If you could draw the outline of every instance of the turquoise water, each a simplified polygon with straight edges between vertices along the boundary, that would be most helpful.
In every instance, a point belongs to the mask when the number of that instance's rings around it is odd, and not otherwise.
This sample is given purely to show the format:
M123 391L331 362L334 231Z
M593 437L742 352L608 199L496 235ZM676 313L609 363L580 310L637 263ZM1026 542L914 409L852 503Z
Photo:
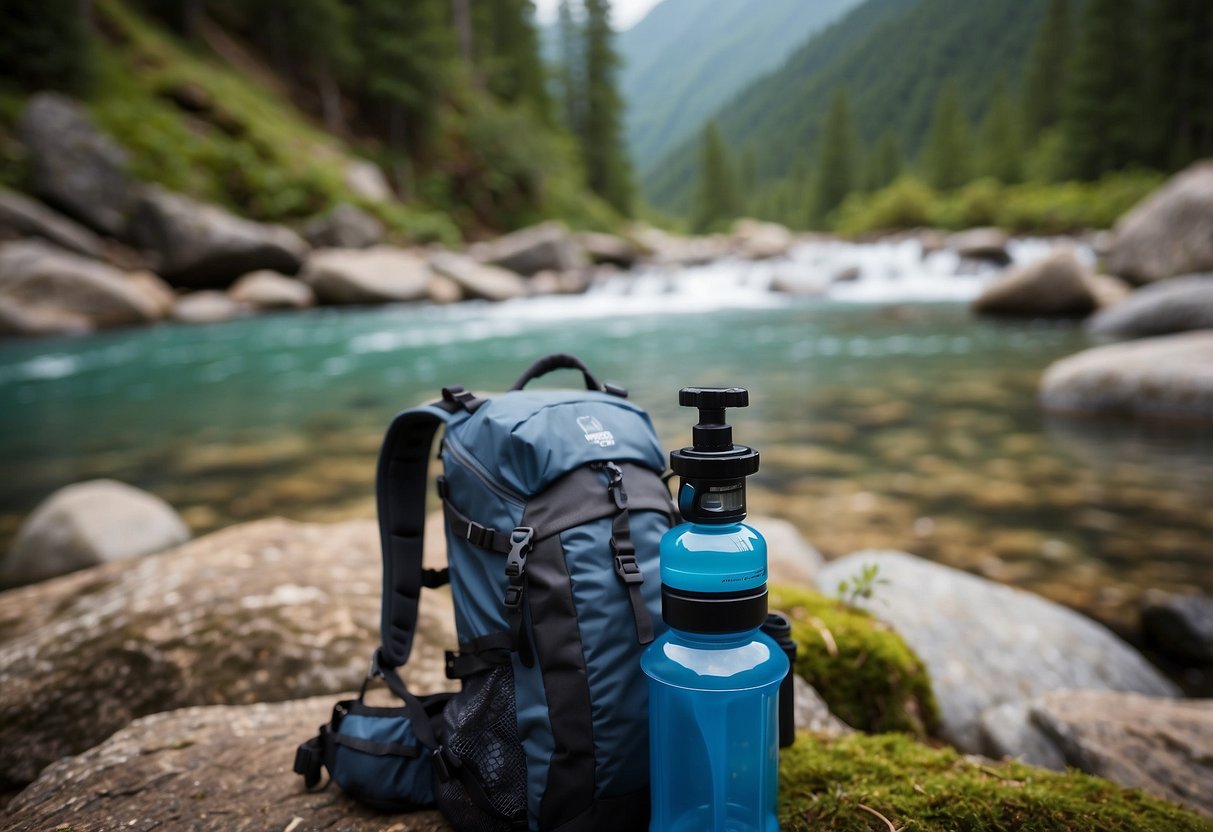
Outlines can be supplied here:
M436 395L442 385L457 382L479 391L502 389L535 357L551 351L574 351L649 410L667 447L688 443L692 414L676 406L677 388L688 384L749 386L753 405L736 416L736 436L762 451L762 467L752 486L751 510L790 519L828 557L871 546L901 548L1035 590L1122 627L1130 627L1137 598L1149 587L1213 593L1213 430L1197 427L1157 427L1044 419L1034 404L1036 382L1048 362L1088 346L1088 338L1072 325L981 322L957 304L866 305L764 296L731 311L703 302L694 314L671 314L676 301L626 304L628 317L611 317L603 297L527 301L514 304L314 311L196 328L165 326L75 339L0 343L0 548L5 547L25 514L55 487L107 475L158 493L180 510L197 533L269 514L320 520L373 515L372 469L382 430L395 410Z

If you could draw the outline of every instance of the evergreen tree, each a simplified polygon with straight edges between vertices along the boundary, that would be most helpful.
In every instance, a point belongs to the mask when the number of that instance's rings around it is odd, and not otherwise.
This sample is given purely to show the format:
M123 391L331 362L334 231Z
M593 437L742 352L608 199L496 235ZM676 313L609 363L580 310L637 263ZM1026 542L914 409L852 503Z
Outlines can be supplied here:
M0 88L7 87L29 92L50 88L68 91L79 91L88 79L90 50L88 25L85 15L86 5L78 0L44 0L37 2L0 2Z
M937 189L944 190L955 189L970 179L970 132L968 123L961 107L959 89L954 79L949 79L943 86L936 100L933 116L922 158L923 170L928 183Z
M1200 157L1213 154L1213 4L1186 0L1149 0L1146 13L1145 91L1143 97L1145 117L1141 122L1144 129L1142 152L1146 163L1165 170L1177 169Z
M558 15L558 27L561 62L559 76L564 123L569 132L578 137L585 136L585 108L586 88L584 76L584 48L583 35L579 20L580 2L574 7L574 0L560 0Z
M621 214L630 216L632 197L631 171L622 141L623 105L616 88L616 73L619 61L613 47L609 0L585 0L585 61L586 103L583 151L587 182L590 188Z
M995 83L989 108L980 130L979 173L1008 184L1018 182L1022 177L1022 149L1018 122L1003 80L1000 76Z
M1061 116L1066 73L1072 43L1072 26L1069 0L1051 0L1029 57L1024 79L1023 122L1024 133L1029 142L1034 143L1043 131L1057 123Z
M1068 174L1081 179L1093 179L1108 171L1119 169L1135 161L1139 154L1142 111L1136 0L1088 0L1083 11L1078 39L1068 71L1063 118Z
M811 218L817 222L824 221L833 210L840 204L856 183L854 151L858 141L851 119L846 87L841 87L835 92L831 106L822 130L822 137L819 146L815 180L811 204Z
M735 218L741 209L736 177L715 123L710 121L703 130L701 139L699 185L695 208L694 229L700 233L716 230L729 220Z
M478 0L474 7L474 62L478 71L486 80L487 89L506 103L527 104L543 122L550 124L552 115L544 68L540 58L538 37L534 23L534 5L532 0Z
M865 188L870 191L878 190L893 182L901 172L901 157L896 135L890 130L886 130L882 135L869 158L865 171Z

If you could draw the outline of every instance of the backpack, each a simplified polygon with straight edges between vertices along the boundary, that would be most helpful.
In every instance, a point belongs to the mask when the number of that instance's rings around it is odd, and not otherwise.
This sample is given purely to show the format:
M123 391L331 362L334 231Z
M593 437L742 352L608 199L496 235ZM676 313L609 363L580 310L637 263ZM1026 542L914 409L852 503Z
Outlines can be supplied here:
M443 388L441 401L399 413L387 431L377 467L377 498L383 558L381 642L368 677L382 680L406 704L401 708L370 708L359 698L338 703L319 736L300 746L295 765L310 788L318 782L321 764L347 793L380 809L405 810L436 804L459 832L518 829L582 832L645 830L649 819L647 686L638 662L643 648L665 629L660 614L659 541L676 516L663 473L665 456L648 416L617 387L602 384L576 357L558 353L536 361L506 393L483 399L458 386ZM446 654L446 674L461 681L460 692L419 698L409 692L397 672L409 659L421 587L451 586L459 645ZM438 571L422 569L426 482L433 437L441 425L443 474L436 483L446 520L448 567ZM525 390L526 383L560 367L581 371L584 391Z

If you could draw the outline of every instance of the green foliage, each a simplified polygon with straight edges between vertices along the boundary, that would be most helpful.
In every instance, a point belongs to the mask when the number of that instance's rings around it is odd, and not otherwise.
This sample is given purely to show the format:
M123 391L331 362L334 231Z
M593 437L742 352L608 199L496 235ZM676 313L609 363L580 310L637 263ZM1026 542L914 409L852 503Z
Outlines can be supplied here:
M928 675L921 662L896 633L866 613L814 592L786 587L774 587L770 606L789 614L798 648L795 670L820 693L832 712L850 725L865 731L902 731L921 736L934 732L938 724L938 712Z
M852 194L842 205L834 228L845 234L858 234L870 231L910 228L931 225L938 197L933 189L912 176L903 176L888 186L870 195Z
M971 149L971 138L969 125L960 103L959 88L954 80L949 80L942 88L937 99L926 145L923 151L922 165L926 179L933 187L943 190L954 189L969 180L971 173L970 153Z
M868 191L878 190L892 183L900 175L902 166L901 155L896 136L887 129L882 135L865 167L864 176L864 189Z
M86 87L91 66L91 46L85 13L87 6L79 0L18 0L0 4L0 87L15 91L33 92L42 89L56 89L76 93Z
M473 49L477 71L483 78L490 92L503 102L529 106L536 117L546 125L553 123L552 104L546 85L546 73L540 57L538 37L534 24L534 4L529 0L479 0L472 4L475 36Z
M1146 38L1142 81L1144 89L1141 123L1143 130L1143 161L1164 170L1178 169L1199 158L1213 154L1213 4L1183 0L1149 0L1144 9Z
M1190 811L1164 802L1136 789L1127 789L1103 779L1073 771L1058 773L1014 762L999 763L967 758L949 748L930 748L900 734L876 736L852 735L828 742L802 733L792 747L780 750L779 822L784 832L868 832L891 829L920 832L1133 832L1140 829L1173 832L1201 832L1210 829L1209 821Z
M989 110L980 129L980 141L978 149L978 170L981 175L991 177L1004 183L1015 183L1022 179L1022 154L1019 122L1003 81L1000 77L996 83Z
M613 46L609 0L585 0L585 94L586 98L585 129L582 138L582 151L586 169L586 180L590 189L623 215L630 215L633 196L630 165L623 146L623 104L616 87L618 58Z
M858 142L851 119L846 88L841 86L836 92L824 126L817 161L810 215L815 224L827 219L856 184L854 152Z
M714 123L710 122L704 127L700 153L700 182L696 202L696 211L693 229L700 233L718 230L739 215L740 201L735 173Z
M1050 0L1047 12L1031 51L1025 73L1023 100L1023 118L1025 135L1035 137L1059 121L1062 110L1062 92L1065 87L1066 73L1071 50L1072 26L1069 0Z
M886 579L879 578L879 566L875 564L864 564L861 568L861 572L850 579L841 580L837 587L837 593L839 600L848 605L853 606L860 600L871 598L877 586L889 583Z
M436 243L449 247L457 246L461 240L460 230L445 212L424 209L393 202L365 202L360 205L380 219L390 231L405 239L421 244Z

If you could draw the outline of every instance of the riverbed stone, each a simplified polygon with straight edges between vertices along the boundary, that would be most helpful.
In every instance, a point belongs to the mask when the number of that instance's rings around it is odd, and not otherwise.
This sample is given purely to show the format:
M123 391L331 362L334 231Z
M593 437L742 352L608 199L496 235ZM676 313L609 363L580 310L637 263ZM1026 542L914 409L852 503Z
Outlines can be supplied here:
M1008 252L1009 234L997 228L988 227L970 229L950 234L946 240L946 245L964 259L989 261L1001 265L1007 265L1012 261Z
M561 271L578 268L587 265L588 257L576 238L563 223L552 221L513 232L486 243L479 244L470 250L470 254L481 262L505 268L522 275L530 276L545 270Z
M243 274L260 269L268 269L291 274L297 272L309 247L297 234L284 226L259 223L236 216L220 208L156 186L144 186L130 222L130 237L154 259L158 273L175 285L190 288L226 287Z
M56 579L0 594L0 748L0 789L30 783L47 763L93 746L141 715L194 705L277 701L348 691L364 678L371 654L379 642L380 559L378 527L371 519L322 526L272 519L230 527L154 557L108 563ZM449 592L423 590L417 636L404 676L411 689L421 694L447 688L442 650L456 645ZM275 750L288 766L292 747L314 731L320 720L310 719L304 734Z
M191 534L182 519L167 502L145 491L115 480L99 479L70 485L56 491L39 504L23 523L0 568L0 586L17 586L43 580L103 563L142 556L165 550L188 540Z
M227 293L219 290L202 290L185 294L178 298L172 312L172 319L180 323L191 324L210 324L226 322L249 314L250 308L237 300Z
M1137 338L1203 329L1213 329L1213 273L1175 277L1145 286L1134 292L1123 302L1094 316L1087 324L1088 330L1095 334Z
M316 302L315 293L309 285L298 279L269 270L258 270L242 276L228 291L231 298L245 306L260 310L303 309L313 306Z
M348 163L345 168L344 179L345 185L355 196L377 202L391 202L395 196L389 183L381 168L376 164L367 160L355 160Z
M1092 288L1088 271L1068 249L1061 249L1027 265L1007 270L986 286L972 304L973 310L980 314L1014 316L1086 316L1097 308L1098 301Z
M940 735L965 752L980 753L984 745L979 723L982 712L1004 702L1024 701L1054 689L1094 689L1131 691L1163 696L1176 696L1178 689L1145 661L1138 653L1098 623L1043 598L901 552L863 550L827 564L818 574L817 585L824 591L834 591L840 581L854 579L867 564L876 566L878 579L869 598L858 598L857 603L877 618L889 624L927 665L941 717Z
M385 231L383 224L374 216L368 212L350 203L341 203L333 208L330 212L311 221L304 227L303 236L313 248L365 248L382 243Z
M597 265L610 264L626 270L632 268L640 258L641 252L635 243L623 237L601 232L581 232L576 235L578 241L592 262Z
M293 749L330 719L334 695L287 702L186 708L142 717L90 750L52 764L0 814L0 824L12 832L120 829L187 829L196 831L265 830L300 832L445 832L451 828L436 809L397 815L377 812L352 800L335 785L310 793L292 770Z
M1174 176L1120 218L1114 229L1114 238L1106 260L1108 271L1134 283L1145 284L1179 275L1213 271L1213 161L1206 160L1194 164Z
M97 231L115 237L123 237L134 198L132 181L127 172L129 160L126 152L112 139L97 128L82 106L73 100L57 93L43 92L31 97L21 117L19 133L28 151L32 186L36 195Z
M746 259L768 259L786 256L795 243L795 237L789 229L778 223L761 221L748 218L740 218L734 224L732 230L732 241L735 253Z
M467 255L442 250L431 256L429 262L430 268L437 274L450 279L458 285L462 296L471 299L483 299L493 301L505 301L523 296L527 292L526 282L516 273L507 269L480 262Z
M90 230L39 202L19 193L0 187L0 242L29 237L40 238L71 252L98 259L104 258L104 246L101 239Z
M767 516L751 516L746 522L760 530L767 542L768 550L768 572L770 581L804 587L812 586L813 580L824 561L822 554L806 540L794 524L784 519Z
M1066 766L1065 756L1053 741L1032 719L1032 701L1017 700L993 706L982 712L978 722L982 746L982 753L996 759L1010 758L1056 771L1064 771Z
M1213 420L1213 331L1204 330L1094 347L1058 361L1047 368L1041 380L1039 399L1044 409L1060 412L1103 414L1142 418Z
M1142 609L1141 620L1142 630L1148 645L1162 654L1183 662L1191 662L1203 665L1213 665L1213 598L1190 595L1153 595L1147 597Z
M320 303L335 304L374 304L396 302L413 302L427 299L432 272L425 260L415 252L390 246L383 245L364 249L323 249L315 251L308 259L300 277L313 289Z

